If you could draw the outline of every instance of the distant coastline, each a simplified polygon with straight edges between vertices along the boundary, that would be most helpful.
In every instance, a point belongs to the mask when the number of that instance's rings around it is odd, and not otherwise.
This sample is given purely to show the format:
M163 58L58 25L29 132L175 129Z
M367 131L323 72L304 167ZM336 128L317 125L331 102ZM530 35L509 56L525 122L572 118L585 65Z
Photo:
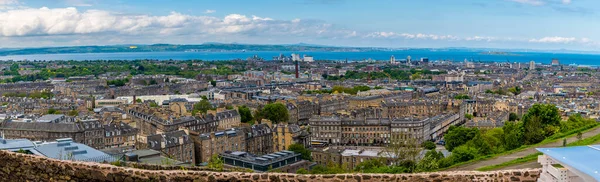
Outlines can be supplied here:
M482 52L479 54L486 55L498 55L513 56L521 56L521 55L513 53L507 52L502 52L490 51L488 52Z

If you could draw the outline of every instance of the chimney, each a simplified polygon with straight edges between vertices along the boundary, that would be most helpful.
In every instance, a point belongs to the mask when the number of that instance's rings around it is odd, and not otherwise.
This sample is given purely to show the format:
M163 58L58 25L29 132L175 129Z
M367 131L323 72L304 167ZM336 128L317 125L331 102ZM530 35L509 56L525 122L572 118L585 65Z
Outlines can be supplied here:
M295 63L295 78L299 78L299 61L296 60Z

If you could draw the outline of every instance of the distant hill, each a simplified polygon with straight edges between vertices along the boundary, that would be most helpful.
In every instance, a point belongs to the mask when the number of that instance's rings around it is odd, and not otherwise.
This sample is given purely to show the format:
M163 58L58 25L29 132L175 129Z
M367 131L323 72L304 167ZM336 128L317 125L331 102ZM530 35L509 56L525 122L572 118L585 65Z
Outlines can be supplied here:
M133 52L214 52L233 51L231 52L242 51L332 51L336 52L345 51L349 52L368 51L388 50L390 49L375 48L336 47L305 44L281 45L264 45L242 44L204 43L206 44L194 45L157 44L149 45L121 45L99 46L84 46L62 47L23 48L21 49L0 49L0 56L13 55L46 54L57 54L80 53L110 53Z

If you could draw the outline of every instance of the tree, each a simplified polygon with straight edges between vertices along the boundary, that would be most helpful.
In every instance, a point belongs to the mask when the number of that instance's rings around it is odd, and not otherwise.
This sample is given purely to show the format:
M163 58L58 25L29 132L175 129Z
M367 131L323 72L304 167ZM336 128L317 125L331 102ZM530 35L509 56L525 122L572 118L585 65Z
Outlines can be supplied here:
M478 152L476 148L467 145L463 145L456 148L456 149L452 151L451 157L453 161L457 163L459 162L463 162L468 161L477 157L478 156Z
M209 160L208 165L208 166L211 170L212 169L219 171L222 171L224 166L224 161L217 155L219 154L214 154L214 156L213 154Z
M69 111L68 115L71 116L76 116L80 113L76 110L72 110L70 111Z
M310 150L306 149L304 145L297 143L293 143L295 144L290 145L288 149L290 151L292 151L296 153L300 153L301 154L301 158L305 160L312 161L311 152Z
M453 151L453 149L466 143L475 137L479 131L478 129L473 129L462 127L454 126L450 126L447 133L444 136L445 142L446 142L445 146L449 151Z
M545 134L543 124L541 118L537 116L532 116L527 119L528 122L524 123L524 130L525 128L524 136L524 140L525 144L529 145L530 144L535 144L540 142L544 140L545 138Z
M367 160L363 162L362 162L355 167L354 170L363 173L367 173L371 172L376 169L383 167L387 167L386 163L385 163L384 159L380 158L375 158Z
M240 114L242 124L243 123L247 123L253 120L254 119L252 115L251 111L248 107L244 105L245 106L239 106L238 109L239 114Z
M49 108L51 109L48 109L47 114L60 114L60 112L53 108Z
M405 133L399 133L397 134L393 134L388 145L383 149L386 155L394 156L391 161L394 165L399 166L404 166L410 171L414 170L414 165L421 150L420 144L416 139Z
M504 130L501 128L493 128L495 129L490 129L483 132L482 137L485 142L486 143L491 147L492 153L498 153L504 151Z
M519 120L519 116L515 113L512 113L512 111L509 115L509 121L515 121Z
M431 141L426 141L422 144L423 148L424 148L428 150L434 150L436 147L435 143Z
M265 105L261 112L262 115L267 119L274 123L287 122L289 118L289 114L287 108L284 104L280 103L272 103Z
M465 145L470 146L472 146L477 150L478 154L485 155L491 154L493 152L492 150L492 146L488 143L486 142L482 136L481 132L478 132L473 139L472 139Z
M434 150L432 150L427 152L423 158L416 164L415 172L424 172L433 171L439 168L440 168L440 160L444 158L443 154Z
M301 168L297 170L296 173L297 174L309 174L309 170L308 172L305 168Z
M193 105L193 109L192 114L194 115L199 112L206 114L208 110L209 110L213 109L212 104L207 100L204 99L199 102Z
M502 129L503 129L504 133L504 145L507 150L510 150L515 149L519 147L524 143L523 140L523 127L522 122L505 122L505 124Z
M542 141L547 137L552 135L559 131L561 117L559 112L555 105L547 104L534 104L522 118L524 129L524 134L525 144L534 144Z
M464 117L469 120L471 120L475 117L471 114L465 114L465 116Z

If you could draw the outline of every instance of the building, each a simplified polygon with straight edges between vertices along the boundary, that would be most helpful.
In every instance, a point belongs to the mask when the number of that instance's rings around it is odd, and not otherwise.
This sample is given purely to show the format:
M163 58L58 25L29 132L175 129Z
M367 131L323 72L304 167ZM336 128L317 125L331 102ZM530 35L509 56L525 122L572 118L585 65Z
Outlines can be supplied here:
M560 63L558 59L552 59L551 65L554 66L559 66L560 64Z
M104 140L105 131L102 124L97 120L92 120L88 121L82 121L66 123L34 122L15 122L5 121L0 124L0 134L7 139L27 139L35 141L52 141L64 138L70 138L74 141L80 143L99 149L105 147Z
M310 145L310 134L302 129L296 124L285 124L281 123L279 124L275 124L272 129L273 133L273 137L274 149L273 151L277 151L288 150L290 145L297 143L301 144L308 148Z
M537 150L544 154L538 156L538 161L542 166L542 171L538 180L544 182L550 181L563 182L573 182L596 181L600 181L600 175L597 170L600 169L600 145L594 145L592 146L582 146L562 148L538 148Z
M239 126L241 123L241 117L238 112L238 111L234 109L230 110L226 110L222 108L218 108L215 110L208 110L207 112L208 116L206 117L214 117L211 119L219 121L218 122L218 129L223 130Z
M273 137L273 133L271 129L268 125L264 124L258 124L244 129L247 152L258 155L262 155L272 153L274 148Z
M535 70L536 68L536 67L535 63L536 65L535 60L534 62L533 60L529 62L529 70Z
M314 60L313 56L305 55L304 56L303 61L306 62L310 62L308 63L314 62Z
M147 136L147 148L158 151L170 158L190 164L195 164L195 158L194 143L190 137L186 132L182 130L167 132L165 133Z
M125 99L97 99L99 100L90 101L86 101L87 108L92 108L92 109L96 108L109 107L114 107L126 104L129 102ZM95 103L92 103L93 102Z
M65 115L61 114L47 114L49 115L45 115L35 120L36 122L47 123L58 123L65 122L67 121L67 117Z
M396 118L392 119L382 118L352 118L344 116L315 116L309 121L311 128L311 137L312 141L337 145L354 145L377 146L383 146L395 142L405 142L412 139L419 143L426 141L431 139L431 122L429 118Z
M192 136L195 143L196 159L196 163L200 164L209 162L210 158L214 155L218 155L227 151L246 151L247 147L246 146L245 135L242 129L233 129L224 131L220 131L208 133L201 134L198 136Z
M137 139L138 129L130 126L129 124L121 122L116 123L112 123L103 126L105 134L104 141L105 148L113 148L117 147L130 146L134 147L136 143Z
M250 169L254 171L260 172L275 171L287 173L294 173L300 169L304 169L308 170L312 164L311 162L301 159L300 154L289 151L282 151L269 154L261 155L254 155L250 153L246 152L240 152L238 151L222 153L220 156L222 157L226 167L238 167Z
M318 165L326 166L330 165L346 167L347 170L352 170L356 168L360 163L373 159L389 159L389 155L385 152L384 148L378 147L350 147L336 146L338 147L315 148L311 149L311 156L314 162Z
M182 112L179 116L172 113L179 113L170 109L150 107L146 105L139 105L131 108L126 112L131 115L133 120L136 124L136 126L139 130L140 139L142 139L141 143L148 143L142 140L147 136L179 130L181 128L186 128L194 132L203 133L212 132L217 130L219 122L214 114L208 114L201 117L193 116L187 113Z
M102 152L83 144L75 142L70 138L65 138L63 139L58 139L54 142L44 143L37 145L32 153L41 155L50 158L61 160L66 160L79 161L104 163L113 162L119 159Z

